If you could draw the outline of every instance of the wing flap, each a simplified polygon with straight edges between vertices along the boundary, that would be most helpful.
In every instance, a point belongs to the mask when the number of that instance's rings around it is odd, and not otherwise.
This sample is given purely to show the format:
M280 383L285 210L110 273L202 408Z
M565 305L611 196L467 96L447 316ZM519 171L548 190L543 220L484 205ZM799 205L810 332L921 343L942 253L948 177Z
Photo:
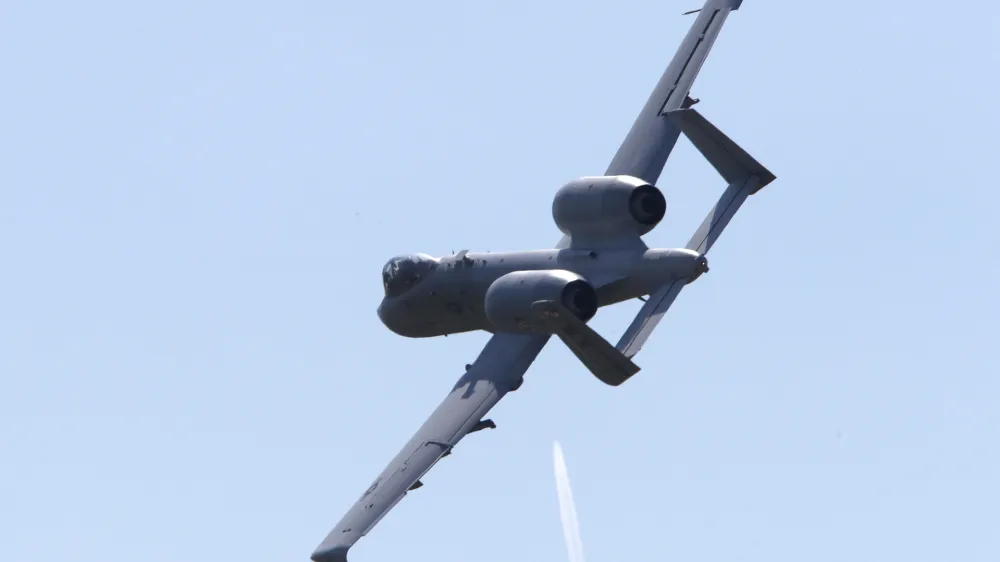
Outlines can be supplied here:
M525 372L549 339L548 335L497 334L490 339L478 357L437 408L375 481L315 550L311 557L314 562L346 562L348 550L374 527L441 458L447 455L463 437L478 427L480 420L508 392L518 386Z

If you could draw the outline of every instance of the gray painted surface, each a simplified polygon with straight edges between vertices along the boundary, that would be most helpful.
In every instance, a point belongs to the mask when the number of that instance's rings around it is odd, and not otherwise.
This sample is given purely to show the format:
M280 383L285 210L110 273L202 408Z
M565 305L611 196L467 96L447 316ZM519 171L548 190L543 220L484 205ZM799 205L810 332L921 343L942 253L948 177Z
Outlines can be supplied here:
M507 393L520 387L523 375L552 335L557 335L600 380L612 385L621 384L638 369L631 361L682 288L708 269L704 256L746 198L775 177L693 110L689 91L730 11L738 8L742 0L707 0L603 176L577 179L555 193L552 216L565 235L554 249L498 253L461 253L439 258L420 254L393 258L382 272L387 294L377 311L385 326L406 337L430 337L481 329L495 334L444 400L311 555L314 562L346 562L348 550L380 521L409 491L420 486L420 478L467 434L493 425L482 417ZM661 193L653 186L682 131L730 184L685 249L648 249L641 238L663 218L666 206ZM590 305L605 306L645 295L652 295L617 346L612 346L585 324L595 310Z

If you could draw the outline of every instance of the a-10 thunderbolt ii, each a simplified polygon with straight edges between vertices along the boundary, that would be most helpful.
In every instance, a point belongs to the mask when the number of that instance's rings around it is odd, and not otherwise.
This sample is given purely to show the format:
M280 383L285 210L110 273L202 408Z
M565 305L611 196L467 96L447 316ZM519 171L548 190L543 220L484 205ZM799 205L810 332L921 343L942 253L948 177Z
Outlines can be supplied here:
M367 533L410 491L422 486L420 478L467 434L495 425L483 416L505 395L521 386L525 372L552 335L557 335L597 378L612 386L620 385L640 369L631 361L683 287L708 270L705 254L746 199L776 178L693 109L689 91L729 13L739 7L743 0L707 0L681 45L603 176L578 178L557 191L552 205L553 219L564 235L555 248L516 252L475 253L466 251L440 258L418 253L392 258L381 271L385 293L377 315L390 330L406 337L423 338L480 330L494 334L436 410L310 556L316 562L346 562L348 549ZM649 249L641 237L652 230L666 214L666 198L654 185L682 131L729 185L685 248ZM649 295L647 300L617 345L612 345L586 324L601 307Z

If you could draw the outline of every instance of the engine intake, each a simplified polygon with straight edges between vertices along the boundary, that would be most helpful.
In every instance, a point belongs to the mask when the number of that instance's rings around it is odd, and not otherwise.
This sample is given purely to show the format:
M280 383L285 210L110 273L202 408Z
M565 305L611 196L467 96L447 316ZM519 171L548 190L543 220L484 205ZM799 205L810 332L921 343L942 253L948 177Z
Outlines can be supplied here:
M636 177L620 175L612 176L582 177L563 186L555 195L552 211L555 223L562 232L572 237L580 235L586 237L627 233L635 233L641 236L652 230L664 218L667 205L665 197L659 189Z
M545 331L537 310L531 306L538 301L558 301L583 322L590 320L596 313L598 308L597 293L593 286L578 274L564 270L539 270L537 271L518 271L509 273L495 280L488 289L485 296L485 311L487 318L497 331L523 333Z

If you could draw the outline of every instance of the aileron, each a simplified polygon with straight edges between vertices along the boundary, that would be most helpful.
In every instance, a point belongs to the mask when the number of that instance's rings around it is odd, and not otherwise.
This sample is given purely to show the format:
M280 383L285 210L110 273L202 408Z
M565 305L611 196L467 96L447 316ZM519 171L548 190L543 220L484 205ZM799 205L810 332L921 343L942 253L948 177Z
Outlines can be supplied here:
M748 197L776 179L774 175L728 137L693 109L683 109L670 112L669 117L676 122L693 143L729 184L685 247L704 255L708 252ZM660 287L646 302L620 340L616 347L624 356L631 358L637 354L686 284L675 281Z

